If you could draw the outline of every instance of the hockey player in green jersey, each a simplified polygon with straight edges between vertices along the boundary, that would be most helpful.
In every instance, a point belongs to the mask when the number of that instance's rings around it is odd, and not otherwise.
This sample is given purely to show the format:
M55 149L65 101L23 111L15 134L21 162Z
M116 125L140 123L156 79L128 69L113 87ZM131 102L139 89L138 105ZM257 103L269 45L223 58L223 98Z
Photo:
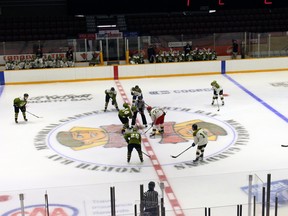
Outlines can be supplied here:
M124 138L128 144L127 149L127 162L129 163L130 161L132 152L134 148L135 148L138 153L139 158L142 163L143 161L143 157L141 145L141 134L136 130L138 129L134 127L132 131L133 132L126 133L124 136Z
M129 129L129 119L133 118L132 117L132 112L128 103L124 103L123 106L124 108L119 110L118 115L119 118L123 125L122 131L121 131L123 135L128 127Z
M28 120L26 116L26 106L29 95L26 93L25 93L23 98L19 97L15 98L13 102L14 109L15 115L15 123L18 123L18 118L19 110L21 110L23 117L25 121L29 121Z
M112 101L112 106L113 104L118 112L119 110L118 105L116 100L117 92L116 92L114 87L109 88L111 89L106 89L105 92L105 105L104 112L108 111L107 110L108 105L110 98Z

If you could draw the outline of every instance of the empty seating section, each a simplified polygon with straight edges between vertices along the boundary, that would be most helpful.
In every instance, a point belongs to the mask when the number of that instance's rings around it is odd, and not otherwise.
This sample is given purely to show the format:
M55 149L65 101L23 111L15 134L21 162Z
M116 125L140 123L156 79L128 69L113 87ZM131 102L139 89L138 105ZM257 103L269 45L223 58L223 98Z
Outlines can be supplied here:
M269 9L260 8L256 9L250 9L228 10L218 11L215 13L201 12L197 11L193 12L152 14L130 14L124 15L126 26L126 30L130 32L137 32L141 35L176 35L224 33L235 32L250 32L255 33L284 31L288 31L288 8L279 8ZM0 17L0 41L14 41L45 40L64 39L77 38L78 34L83 33L91 33L91 29L88 29L88 23L85 17L63 16L16 17ZM95 32L98 30L94 28Z
M0 41L9 41L48 40L72 38L77 38L78 33L86 33L86 21L85 17L53 16L43 16L39 17L0 17Z
M166 14L152 15L146 14L138 15L127 15L126 19L128 31L136 31L143 35L180 34L205 34L229 32L257 32L288 31L288 8L280 8L268 9L260 8L258 9L249 9L229 10L217 11L216 13L200 12L190 12L175 14Z

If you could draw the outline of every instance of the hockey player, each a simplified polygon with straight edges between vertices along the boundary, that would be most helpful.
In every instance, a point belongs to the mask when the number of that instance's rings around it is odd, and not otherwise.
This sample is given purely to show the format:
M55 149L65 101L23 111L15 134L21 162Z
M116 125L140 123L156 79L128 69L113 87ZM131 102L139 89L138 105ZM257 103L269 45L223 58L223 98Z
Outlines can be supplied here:
M213 91L213 97L211 105L214 105L214 101L215 99L218 100L218 95L219 95L222 102L222 106L224 106L224 102L223 89L214 79L213 83L212 81L211 84Z
M197 162L201 160L203 160L204 154L204 150L207 145L208 141L208 138L207 131L204 130L199 127L198 126L197 124L193 124L192 127L194 141L192 145L193 148L196 144L197 146L196 155L196 159L192 161L195 162Z
M151 118L152 122L153 129L150 135L150 137L155 136L156 132L157 129L159 133L162 134L164 133L164 120L166 113L163 109L155 107L153 108L150 106L148 106L147 109Z
M142 97L143 96L139 96L135 103L132 107L131 110L132 108L133 115L132 120L131 127L134 127L135 125L138 112L140 113L142 120L142 122L145 128L147 127L147 122L146 117L144 113L145 107L145 103Z
M112 101L112 106L113 104L118 112L119 110L118 105L116 100L117 92L116 92L114 87L111 87L111 89L106 89L105 92L105 105L104 112L108 111L107 110L108 105L110 98Z
M129 119L133 118L132 117L132 113L128 103L124 103L123 105L124 109L119 110L118 115L119 118L123 125L122 131L121 131L123 135L128 127L129 129Z
M141 96L143 99L142 91L138 85L135 85L135 87L132 87L131 90L132 100L132 104L134 104L137 98Z
M132 131L133 132L126 133L124 136L124 138L128 144L127 149L127 162L129 163L130 161L132 152L134 148L135 148L138 153L139 158L142 163L143 161L143 157L141 145L141 134L138 132L136 127L134 127Z
M13 102L14 109L15 115L15 123L18 123L18 118L19 110L21 110L23 117L25 121L29 121L28 120L26 116L26 106L29 95L26 93L25 93L23 98L19 97L15 98Z

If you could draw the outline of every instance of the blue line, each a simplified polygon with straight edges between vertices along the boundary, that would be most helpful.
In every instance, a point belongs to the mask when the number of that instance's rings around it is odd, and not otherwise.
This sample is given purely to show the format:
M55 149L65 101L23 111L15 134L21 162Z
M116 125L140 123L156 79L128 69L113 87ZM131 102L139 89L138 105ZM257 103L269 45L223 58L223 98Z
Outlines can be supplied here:
M4 86L0 85L0 96L1 98L4 88Z
M226 61L221 61L221 74L225 74L226 72Z
M0 71L0 85L5 85L5 81L4 72L2 71Z
M0 71L0 97L1 97L3 92L5 83L4 72L2 71Z
M272 107L261 99L244 87L237 82L229 76L227 74L223 74L223 75L237 86L253 98L259 102L264 106L274 113L275 114L287 123L288 123L288 121L287 117L286 117Z
M2 71L0 71L0 97L1 97L3 92L5 83L4 72Z

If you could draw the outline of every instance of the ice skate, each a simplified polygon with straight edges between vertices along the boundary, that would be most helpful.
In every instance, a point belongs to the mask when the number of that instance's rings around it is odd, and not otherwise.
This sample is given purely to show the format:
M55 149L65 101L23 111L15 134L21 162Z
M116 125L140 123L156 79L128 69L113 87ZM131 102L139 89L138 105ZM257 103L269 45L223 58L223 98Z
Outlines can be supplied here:
M198 163L200 160L200 158L197 158L193 160L193 163Z

